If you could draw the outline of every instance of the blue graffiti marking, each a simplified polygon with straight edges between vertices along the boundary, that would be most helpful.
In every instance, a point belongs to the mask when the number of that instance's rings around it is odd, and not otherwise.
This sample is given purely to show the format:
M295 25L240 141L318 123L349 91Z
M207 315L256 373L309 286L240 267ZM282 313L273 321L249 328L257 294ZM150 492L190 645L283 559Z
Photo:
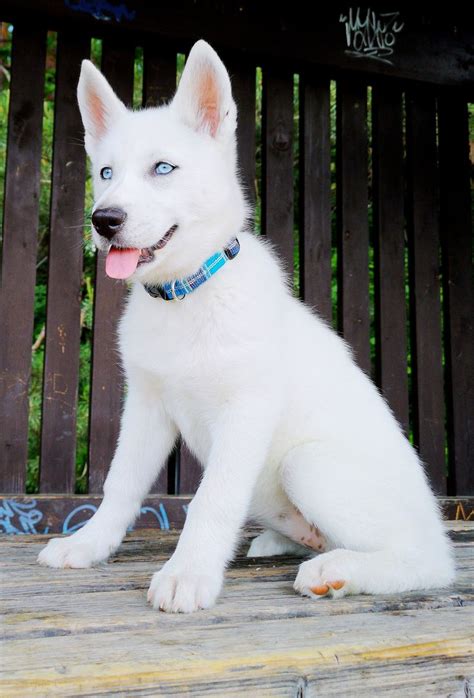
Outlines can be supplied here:
M35 526L43 519L43 513L37 508L37 500L33 499L29 501L19 502L9 499L3 499L0 508L0 530L5 533L10 534L22 534L39 533ZM46 527L42 533L48 533L50 527ZM14 522L15 516L19 520L16 526Z
M64 4L71 10L86 13L101 21L109 21L113 19L117 22L124 20L132 21L136 15L135 10L129 10L124 3L116 6L107 0L64 0Z
M164 506L161 502L157 510L153 507L149 506L145 506L141 507L140 511L140 515L145 515L149 513L153 514L158 522L161 529L165 530L169 530L170 526L168 516ZM127 531L132 531L134 526L130 526Z
M71 533L79 529L87 523L90 517L86 518L75 523L71 525L71 521L73 517L77 514L81 514L87 511L91 511L93 515L97 510L97 506L90 504L84 504L77 507L70 512L65 519L63 523L62 530L63 534Z

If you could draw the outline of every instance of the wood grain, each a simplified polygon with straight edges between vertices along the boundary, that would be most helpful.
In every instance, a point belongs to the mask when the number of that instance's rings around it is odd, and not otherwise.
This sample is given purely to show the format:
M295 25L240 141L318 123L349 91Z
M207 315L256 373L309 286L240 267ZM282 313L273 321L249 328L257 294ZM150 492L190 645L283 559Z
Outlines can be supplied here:
M409 214L408 227L410 251L410 268L411 344L413 375L414 412L413 427L415 442L425 463L433 486L438 494L445 494L447 489L445 446L445 415L440 292L440 274L441 270L439 218L438 214L439 192L436 134L436 108L434 94L426 91L407 92L407 143Z
M300 266L301 298L312 307L332 326L332 269L331 190L330 95L330 87L329 80L310 73L300 76Z
M337 163L336 167L337 187L338 251L338 307L339 329L353 350L356 361L366 374L371 375L369 305L369 241L368 218L368 152L367 129L367 89L365 84L348 78L343 78L337 81Z
M407 305L405 295L405 225L403 133L402 112L402 93L392 85L388 86L376 85L372 92L373 118L373 165L375 280L375 308L377 341L376 356L376 376L378 384L405 433L409 435L409 407L407 361Z
M45 359L43 389L43 404L40 467L40 488L42 492L75 492L77 388L79 368L81 295L82 275L82 233L85 181L85 153L79 142L83 132L76 96L81 60L90 56L90 42L88 38L59 32L57 43L55 109L51 207Z
M262 117L262 232L273 242L292 282L294 245L293 228L293 76L289 71L283 72L269 67L263 70Z
M0 492L24 492L28 443L28 394L30 378L36 272L43 106L43 95L46 41L46 32L40 27L25 26L19 23L13 33L12 62L5 185L0 307L1 327L0 338Z
M474 72L472 57L472 14L468 4L454 3L438 5L401 4L402 11L399 21L403 23L403 33L395 35L394 60L374 60L372 56L356 56L346 50L346 28L340 17L346 17L350 6L346 3L332 3L318 6L317 16L313 6L304 0L295 0L291 3L276 3L269 8L268 3L243 0L236 2L197 2L193 0L181 0L171 3L155 3L148 0L135 0L131 3L107 2L96 7L104 8L107 19L107 8L114 7L119 14L119 22L109 12L109 21L94 9L94 3L56 0L2 0L3 21L13 21L27 17L33 23L48 16L53 27L63 24L71 24L92 36L101 36L108 31L115 31L125 42L132 34L148 35L156 44L171 39L181 47L188 47L193 40L204 36L217 50L223 47L260 61L265 57L285 63L292 62L347 71L355 76L365 73L464 87L472 91ZM362 5L362 22L368 6ZM384 5L389 9L397 9L392 5ZM381 19L376 9L376 21Z
M315 601L297 596L291 587L300 560L293 558L246 559L247 539L226 576L225 590L214 608L191 615L171 615L155 612L146 604L145 595L153 570L168 559L178 541L175 533L135 531L109 563L89 570L52 570L38 567L35 558L48 537L1 538L3 635L0 693L10 696L127 694L132 695L242 695L242 691L268 696L358 695L363 696L395 695L414 696L467 695L474 660L474 534L474 523L452 525L452 535L461 539L455 545L459 579L451 589L378 596L360 596Z

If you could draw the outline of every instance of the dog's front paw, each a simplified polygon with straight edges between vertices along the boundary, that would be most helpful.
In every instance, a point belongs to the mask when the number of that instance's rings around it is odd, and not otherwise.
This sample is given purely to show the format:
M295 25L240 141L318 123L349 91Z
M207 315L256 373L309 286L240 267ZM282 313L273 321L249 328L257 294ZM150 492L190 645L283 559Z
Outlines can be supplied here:
M160 570L154 574L148 591L147 598L154 608L169 612L180 613L189 613L213 606L220 592L223 581L223 575L215 574L211 575L188 567L181 567L174 564L170 561Z
M88 568L94 564L107 559L116 546L102 541L96 536L89 536L81 535L79 532L68 537L51 539L43 550L39 554L37 560L41 565L56 568Z

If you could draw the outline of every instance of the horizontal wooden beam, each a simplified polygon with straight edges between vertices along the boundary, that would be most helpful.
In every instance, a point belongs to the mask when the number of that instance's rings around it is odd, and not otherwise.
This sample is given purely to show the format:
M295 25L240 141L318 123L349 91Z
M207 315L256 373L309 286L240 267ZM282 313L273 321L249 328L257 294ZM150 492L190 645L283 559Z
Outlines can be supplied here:
M425 11L415 6L396 12L389 11L379 3L371 3L371 9L352 7L346 3L331 4L317 9L303 0L274 6L249 0L229 0L224 3L209 2L205 0L176 0L172 3L150 3L145 0L129 0L109 2L90 2L86 0L3 0L0 21L43 23L51 30L72 26L95 36L122 34L128 42L139 42L143 36L159 36L161 41L175 44L185 53L192 42L203 36L219 49L246 55L259 62L278 61L295 71L310 63L331 70L346 70L452 86L462 86L472 91L474 80L474 61L472 53L472 24L467 10L443 6Z
M0 534L19 534L72 533L86 523L97 509L103 499L99 496L79 495L34 495L30 497L10 495L4 495L0 502ZM170 496L152 495L146 499L134 528L182 529L187 510L191 497L183 496ZM446 520L474 520L474 497L440 497L439 501Z

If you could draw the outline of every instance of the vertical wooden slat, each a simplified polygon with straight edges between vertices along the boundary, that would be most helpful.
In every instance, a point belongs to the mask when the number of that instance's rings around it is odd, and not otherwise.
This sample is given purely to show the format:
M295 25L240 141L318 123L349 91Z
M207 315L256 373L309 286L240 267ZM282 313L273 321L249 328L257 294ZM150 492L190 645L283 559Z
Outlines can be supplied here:
M254 65L241 64L237 65L235 60L226 62L231 77L233 96L238 109L237 125L238 160L242 183L249 202L253 205L255 200L256 154L255 141L256 69Z
M159 52L152 46L145 46L144 55L143 106L159 106L169 101L173 96L176 89L176 53L171 51L167 53ZM179 465L177 457L177 448L169 457L167 465L163 467L157 480L151 489L151 493L175 493L176 470Z
M446 377L447 381L448 437L451 494L474 495L474 361L472 256L471 251L472 233L471 224L469 178L469 140L467 104L461 95L445 94L439 101L439 136L441 237L443 252L443 275L444 289Z
M407 320L405 292L404 184L402 101L402 92L393 85L375 86L372 93L373 105L373 189L374 193L375 298L377 345L377 381L393 412L407 435L409 431L409 410L407 364L407 339L406 332Z
M30 376L34 309L39 201L46 33L43 29L19 26L13 32L12 68L8 130L8 145L6 166L0 314L2 325L0 342L0 491L16 493L24 491L28 445L28 392Z
M116 446L119 430L123 383L117 344L117 323L121 313L126 290L123 283L108 278L105 273L104 256L97 255L94 312L91 398L90 415L89 472L89 493L100 492ZM131 104L133 95L134 61L134 47L121 42L117 43L108 40L103 42L102 61L102 70L119 97L127 104Z
M263 70L262 117L262 231L274 244L291 278L293 271L293 153L292 149L293 129L293 76L289 73L284 73L272 67Z
M77 390L79 367L81 288L82 276L82 232L85 172L85 154L78 142L83 130L77 103L76 92L81 60L89 55L90 41L82 35L59 33L57 47L54 141L53 159L46 337L40 476L40 492L74 492L75 473Z
M369 375L371 371L370 350L369 338L370 334L369 311L369 278L368 187L367 97L366 86L352 77L339 79L337 86L337 170L338 256L338 306L339 328L346 340L352 348L358 365Z
M440 293L440 249L438 207L438 168L437 163L435 98L429 94L418 91L407 93L407 141L410 217L410 281L412 296L411 310L413 383L414 393L414 437L422 458L426 464L433 485L438 494L446 493L444 402Z
M143 93L143 106L159 106L169 101L173 96L176 89L176 53L171 51L167 53L159 52L152 46L145 46L144 51L144 70Z
M332 323L331 281L332 277L331 262L331 202L330 197L331 175L330 167L331 157L330 132L330 91L329 80L311 75L301 75L300 80L300 218L301 222L300 239L300 266L302 298L310 305L315 307L323 318Z

